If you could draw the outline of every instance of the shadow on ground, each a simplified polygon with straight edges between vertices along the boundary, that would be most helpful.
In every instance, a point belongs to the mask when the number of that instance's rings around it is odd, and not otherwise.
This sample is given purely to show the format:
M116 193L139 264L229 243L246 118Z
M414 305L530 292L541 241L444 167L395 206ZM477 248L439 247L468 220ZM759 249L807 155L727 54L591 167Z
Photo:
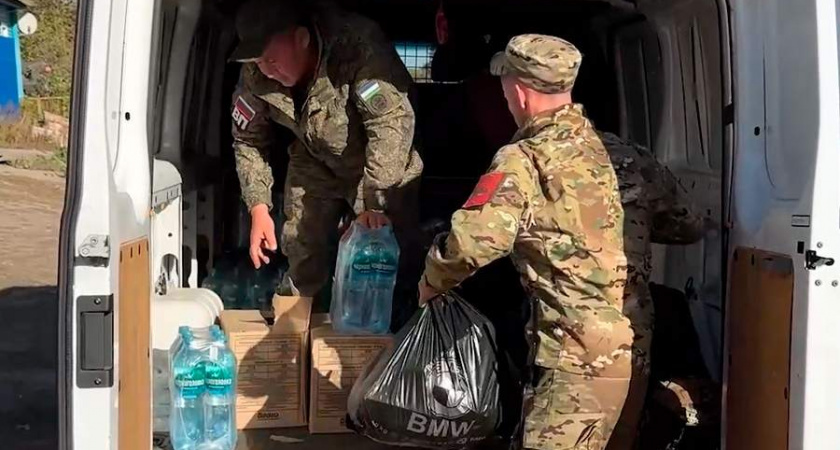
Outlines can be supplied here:
M0 443L0 447L18 450L52 450L57 448L57 395L56 390L57 360L57 291L54 286L44 287L14 287L0 290Z

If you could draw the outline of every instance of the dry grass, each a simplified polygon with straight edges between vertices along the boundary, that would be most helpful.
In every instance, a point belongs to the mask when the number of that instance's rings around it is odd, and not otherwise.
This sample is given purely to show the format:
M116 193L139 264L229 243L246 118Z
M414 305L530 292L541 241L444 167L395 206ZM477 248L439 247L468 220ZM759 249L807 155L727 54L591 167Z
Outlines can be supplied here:
M17 168L48 171L64 174L66 170L66 147L44 136L33 135L32 128L40 124L39 114L29 107L23 107L18 115L6 114L0 114L0 148L9 148L39 150L47 151L49 154L6 161L4 163Z
M64 175L66 171L67 159L67 153L64 148L53 151L46 155L41 155L31 158L16 159L8 162L10 166L23 169L45 171L58 173Z
M36 99L29 99L21 103L19 111L11 108L0 108L0 147L11 148L22 148L44 150L57 150L65 146L57 143L44 136L37 136L33 134L33 127L42 125L44 121L44 106L41 102L31 101Z
M33 126L38 124L34 120L24 114L21 118L12 118L8 116L0 119L0 147L11 148L21 148L56 151L63 147L44 137L33 136L31 131Z

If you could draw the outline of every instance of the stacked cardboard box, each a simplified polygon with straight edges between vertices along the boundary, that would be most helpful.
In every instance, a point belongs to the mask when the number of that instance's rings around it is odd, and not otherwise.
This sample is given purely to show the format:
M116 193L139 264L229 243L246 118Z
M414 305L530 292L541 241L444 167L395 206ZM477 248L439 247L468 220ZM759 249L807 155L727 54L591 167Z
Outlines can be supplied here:
M237 359L238 369L237 392L237 424L240 429L298 427L309 425L310 433L337 433L348 432L345 423L347 397L353 384L366 365L370 363L384 350L393 346L393 337L389 335L350 335L335 333L326 315L315 315L310 318L312 298L275 296L273 303L275 314L274 324L270 325L258 311L224 311L221 315L221 324L228 336L230 345Z
M336 433L349 432L345 423L347 399L353 385L366 366L370 363L384 350L393 346L393 337L380 335L349 335L336 333L330 324L326 315L313 316L313 326L310 333L311 361L309 429L310 433Z
M273 300L276 321L270 326L257 310L237 310L223 311L221 315L221 325L228 337L230 347L236 356L238 369L236 409L238 428L272 428L305 426L307 422L307 413L308 345L309 322L312 301L308 298L275 296Z

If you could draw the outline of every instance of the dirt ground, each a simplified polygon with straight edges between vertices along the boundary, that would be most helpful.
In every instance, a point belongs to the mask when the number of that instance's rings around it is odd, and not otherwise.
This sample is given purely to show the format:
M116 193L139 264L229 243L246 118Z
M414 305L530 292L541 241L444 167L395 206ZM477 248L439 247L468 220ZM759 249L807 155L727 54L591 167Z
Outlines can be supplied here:
M56 277L59 221L63 204L64 178L52 173L33 171L13 168L2 162L23 157L34 157L42 153L26 150L0 150L0 442L2 447L26 450L55 449L56 445L57 418L56 413L57 307Z
M52 173L25 170L0 165L0 238L0 289L17 286L35 286L54 285L56 281L58 234L64 195L64 178Z

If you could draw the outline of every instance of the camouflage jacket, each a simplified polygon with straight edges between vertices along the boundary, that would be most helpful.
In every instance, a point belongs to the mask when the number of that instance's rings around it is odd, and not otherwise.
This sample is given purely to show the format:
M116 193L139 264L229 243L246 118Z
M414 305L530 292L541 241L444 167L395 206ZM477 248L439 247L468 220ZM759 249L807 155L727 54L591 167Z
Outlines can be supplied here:
M653 304L649 288L652 255L650 243L669 244L687 244L695 242L702 238L705 232L704 219L689 198L687 192L668 168L658 162L651 152L643 147L623 140L614 134L602 133L600 137L608 152L619 183L619 187L624 214L624 252L627 258L627 283L623 296L624 313L631 321L636 339L633 350L636 364L647 369L649 362L649 353L653 332Z
M448 290L488 263L510 254L521 275L525 288L536 302L530 339L535 346L535 363L542 367L591 376L625 378L629 376L633 335L628 318L623 313L622 299L626 276L626 258L623 251L623 213L615 174L605 148L579 105L569 105L534 117L519 130L512 145L503 147L463 208L453 215L451 231L444 241L441 237L428 255L424 277L429 285L440 291Z
M386 209L386 194L388 190L402 185L418 177L423 167L414 145L415 114L409 99L413 81L392 45L374 22L357 15L330 9L321 12L314 20L320 55L318 67L304 100L296 102L291 90L264 76L253 62L243 65L232 108L235 158L244 200L249 209L260 202L271 206L271 190L273 179L266 152L273 150L272 121L289 128L297 136L297 142L290 147L290 171L300 171L296 179L305 184L307 193L328 198L354 196L360 189L366 209Z

